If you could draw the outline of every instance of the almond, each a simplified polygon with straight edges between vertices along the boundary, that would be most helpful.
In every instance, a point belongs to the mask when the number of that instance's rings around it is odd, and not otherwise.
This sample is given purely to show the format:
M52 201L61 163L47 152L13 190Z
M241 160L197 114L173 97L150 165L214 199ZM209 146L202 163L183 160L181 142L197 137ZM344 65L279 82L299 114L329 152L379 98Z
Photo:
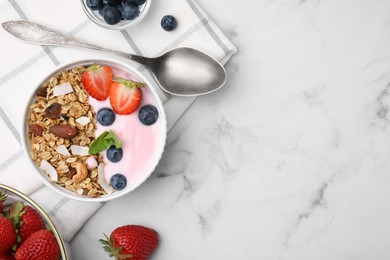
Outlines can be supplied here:
M78 132L77 128L69 125L55 125L50 127L49 131L55 135L55 136L60 137L66 139L70 139L74 137L78 134Z

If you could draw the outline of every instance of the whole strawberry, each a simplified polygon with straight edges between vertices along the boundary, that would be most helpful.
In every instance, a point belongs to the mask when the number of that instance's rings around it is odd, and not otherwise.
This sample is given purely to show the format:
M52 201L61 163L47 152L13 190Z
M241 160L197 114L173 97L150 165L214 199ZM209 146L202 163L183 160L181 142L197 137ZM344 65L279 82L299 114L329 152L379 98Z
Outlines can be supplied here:
M15 257L10 253L6 253L8 254L0 255L0 260L15 260Z
M61 254L59 246L57 241L55 237L52 232L46 229L42 229L30 235L21 245L16 251L15 256L15 260L58 260Z
M6 254L13 247L16 242L16 234L14 230L14 227L12 222L6 218L2 216L0 216L0 255Z
M158 233L154 230L150 228L139 225L127 225L120 227L116 228L111 234L109 240L106 235L106 240L101 239L100 241L104 246L103 248L112 256L119 260L129 259L134 260L145 260L149 258L152 254L156 248L159 243Z
M13 204L10 210L9 217L13 221L15 228L18 230L18 234L21 238L23 242L26 239L33 233L37 231L45 228L45 223L41 216L35 209L28 205L24 206L22 202L18 202Z

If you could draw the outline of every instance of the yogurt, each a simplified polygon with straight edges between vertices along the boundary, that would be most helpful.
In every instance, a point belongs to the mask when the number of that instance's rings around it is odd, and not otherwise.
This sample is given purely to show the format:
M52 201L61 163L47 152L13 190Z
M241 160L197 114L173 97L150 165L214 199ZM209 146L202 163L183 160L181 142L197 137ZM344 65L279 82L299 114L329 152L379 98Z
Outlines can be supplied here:
M142 95L142 99L140 105L136 111L128 115L117 115L113 124L109 126L104 126L96 122L96 129L95 136L98 136L105 131L113 131L122 144L123 156L119 162L112 162L107 159L106 150L101 153L105 165L104 170L104 176L107 183L109 183L112 176L118 173L124 175L127 180L127 186L133 186L145 176L149 174L151 165L155 160L157 148L161 139L160 135L162 126L160 119L152 125L148 126L141 123L138 117L139 110L145 105L150 104L158 107L148 86L141 87ZM94 109L96 113L102 108L112 108L108 97L105 101L99 101L90 96L89 103ZM115 76L133 80L139 82L140 80L128 73L116 68L112 68Z

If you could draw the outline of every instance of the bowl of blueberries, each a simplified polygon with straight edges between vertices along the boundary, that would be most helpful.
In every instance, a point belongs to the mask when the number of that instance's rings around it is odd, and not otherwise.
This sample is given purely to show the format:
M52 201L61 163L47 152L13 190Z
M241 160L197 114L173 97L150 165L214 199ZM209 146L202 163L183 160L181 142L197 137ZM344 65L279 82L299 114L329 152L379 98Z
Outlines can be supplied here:
M118 30L124 30L134 26L140 22L146 15L149 9L151 4L151 0L81 0L81 4L84 11L87 16L96 24L102 27L107 29Z

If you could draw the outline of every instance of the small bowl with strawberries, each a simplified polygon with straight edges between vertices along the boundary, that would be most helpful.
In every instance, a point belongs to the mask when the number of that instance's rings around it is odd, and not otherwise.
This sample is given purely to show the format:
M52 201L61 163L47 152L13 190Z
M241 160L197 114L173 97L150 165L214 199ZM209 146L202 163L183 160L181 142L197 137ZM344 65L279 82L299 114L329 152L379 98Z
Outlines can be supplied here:
M161 101L153 85L144 75L128 64L111 59L98 59L94 60L81 60L62 65L49 73L35 88L27 105L23 125L23 146L39 176L46 185L63 195L73 199L89 202L107 201L124 195L138 187L151 175L158 163L164 150L167 135L165 112Z
M26 195L15 189L0 183L0 259L12 259L21 260L25 259L34 260L51 259L55 260L59 259L63 260L67 259L71 259L67 244L63 240L55 225L46 212L34 201Z

